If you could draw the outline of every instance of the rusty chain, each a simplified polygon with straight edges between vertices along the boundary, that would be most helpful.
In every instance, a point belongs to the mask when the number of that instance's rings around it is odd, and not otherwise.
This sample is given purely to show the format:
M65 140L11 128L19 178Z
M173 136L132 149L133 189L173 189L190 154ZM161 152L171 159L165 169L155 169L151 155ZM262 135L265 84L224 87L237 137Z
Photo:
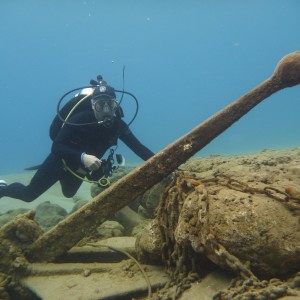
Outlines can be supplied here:
M255 194L262 194L267 196L280 202L288 207L296 210L300 210L300 203L299 198L294 197L283 191L277 188L270 186L266 186L263 188L250 187L247 183L231 178L225 174L215 173L214 177L206 179L194 177L187 177L195 180L199 180L203 183L208 185L213 184L218 184L229 188L238 191L246 193ZM196 172L192 172L193 176Z
M252 272L248 265L241 262L238 258L231 254L220 244L216 241L212 235L208 235L208 241L215 253L217 255L222 259L224 263L239 275L226 290L219 292L213 296L212 300L243 300L247 299L264 300L268 300L277 299L284 296L300 296L300 291L296 289L300 287L300 271L286 281L285 282L279 279L275 278L268 280L259 280Z
M193 186L189 186L186 181L182 176L179 176L167 187L161 199L157 212L157 217L159 221L159 225L163 241L161 247L162 259L166 269L172 279L165 286L152 296L152 300L178 299L186 289L190 288L192 282L196 282L200 277L196 270L197 264L195 261L195 254L190 245L180 245L175 241L174 234L178 221L179 216L183 203L187 196L194 188Z

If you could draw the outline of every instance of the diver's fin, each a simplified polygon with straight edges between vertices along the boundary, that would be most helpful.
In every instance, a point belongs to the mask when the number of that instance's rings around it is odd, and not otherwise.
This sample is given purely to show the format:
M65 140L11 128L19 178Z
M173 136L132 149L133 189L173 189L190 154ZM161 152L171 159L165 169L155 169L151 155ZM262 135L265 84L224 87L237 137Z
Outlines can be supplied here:
M42 165L41 164L39 165L33 166L23 169L26 170L35 170L40 169L38 168Z

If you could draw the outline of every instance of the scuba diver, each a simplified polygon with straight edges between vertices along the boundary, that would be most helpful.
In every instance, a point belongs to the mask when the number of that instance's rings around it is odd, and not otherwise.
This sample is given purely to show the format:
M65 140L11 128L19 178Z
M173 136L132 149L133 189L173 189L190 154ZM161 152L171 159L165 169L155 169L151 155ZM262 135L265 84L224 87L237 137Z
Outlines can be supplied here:
M0 180L0 197L9 197L19 199L26 202L30 202L34 200L42 194L58 181L60 182L63 195L69 198L75 195L83 181L96 182L103 186L108 185L106 179L115 167L113 157L114 151L113 147L116 147L118 139L122 141L137 155L145 161L155 154L141 143L130 130L129 126L136 116L138 109L138 103L135 97L129 92L116 90L107 84L99 74L97 80L91 80L91 86L75 89L65 94L60 100L57 107L57 114L52 123L50 129L50 136L53 141L51 152L45 160L40 166L29 168L28 169L37 169L35 174L27 186L17 182L8 185L4 180ZM134 117L128 124L122 120L123 114L120 104L124 94L127 94L135 99L137 107ZM81 90L81 92L68 101L61 110L60 105L65 97L76 90ZM116 92L122 93L122 97L119 103L116 97ZM110 153L107 159L102 159L103 155L110 149Z

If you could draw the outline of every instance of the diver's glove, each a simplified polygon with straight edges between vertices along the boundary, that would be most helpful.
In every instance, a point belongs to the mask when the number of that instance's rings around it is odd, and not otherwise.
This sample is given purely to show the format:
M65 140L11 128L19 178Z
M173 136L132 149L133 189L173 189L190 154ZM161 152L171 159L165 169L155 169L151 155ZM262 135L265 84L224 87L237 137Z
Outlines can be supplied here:
M85 168L90 169L88 170L93 171L98 170L101 165L102 161L95 156L86 154L87 153L82 153L81 158L81 160Z

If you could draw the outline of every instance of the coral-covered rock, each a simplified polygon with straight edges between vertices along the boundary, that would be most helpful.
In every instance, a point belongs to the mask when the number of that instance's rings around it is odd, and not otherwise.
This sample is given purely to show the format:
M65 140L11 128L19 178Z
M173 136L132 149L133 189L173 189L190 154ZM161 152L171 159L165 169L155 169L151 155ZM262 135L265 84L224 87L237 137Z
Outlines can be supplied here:
M160 231L156 220L153 220L148 227L137 236L136 245L136 250L137 256L140 261L144 263L161 263L161 244L162 240Z
M177 242L182 243L189 241L196 252L204 253L210 259L214 262L224 267L224 263L220 258L213 250L207 240L213 236L217 242L226 248L229 252L237 257L242 261L249 261L251 268L258 273L270 276L281 274L295 270L300 267L300 231L299 218L281 203L264 195L249 195L242 192L229 189L225 187L217 191L212 195L208 192L195 191L188 196L181 211L175 235Z

